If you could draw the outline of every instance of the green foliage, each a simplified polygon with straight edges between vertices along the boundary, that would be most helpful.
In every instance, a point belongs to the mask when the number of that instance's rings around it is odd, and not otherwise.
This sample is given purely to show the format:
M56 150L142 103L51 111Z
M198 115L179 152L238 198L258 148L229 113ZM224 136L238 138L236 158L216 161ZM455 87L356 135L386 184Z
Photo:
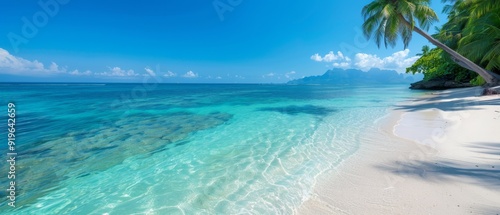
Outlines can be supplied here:
M500 74L500 0L447 0L451 5L445 6L444 12L448 14L448 21L440 28L438 33L432 36L451 48L455 50L475 63L495 73ZM407 68L407 73L423 73L425 80L440 78L453 79L460 82L469 82L475 85L481 85L485 83L484 79L472 72L462 68L450 59L448 55L438 48L430 49L424 45L422 52L421 58L414 63L411 67Z
M473 79L475 84L480 82L476 74L462 68L458 66L457 62L464 66L464 57L469 59L478 65L500 75L500 0L442 0L451 3L445 7L444 12L448 14L448 20L434 37L446 46L441 45L434 40L429 38L427 34L416 27L417 22L422 29L427 30L430 25L438 19L436 14L429 6L430 0L375 0L363 8L362 13L364 17L363 32L367 38L373 37L377 45L384 43L385 47L394 47L399 36L403 40L406 49L411 39L413 30L418 32L438 46L445 49L459 61L454 62L442 50L425 47L420 59L416 61L414 65L407 69L407 73L423 73L426 80L442 77L448 79L454 79L459 82L467 82ZM473 69L479 74L488 77L485 71L471 66L464 67ZM457 51L457 53L448 50L445 46ZM487 80L491 83L495 80Z
M497 13L493 13L485 15L476 20L472 25L464 29L464 36L458 43L459 46L458 51L462 53L467 57L473 61L478 62L482 65L484 65L487 70L495 70L500 71L500 9Z
M424 73L424 79L427 80L440 76L447 75L449 71L445 67L446 61L441 56L442 50L435 48L430 50L426 50L426 46L424 46L423 51L420 58L410 67L406 69L406 73Z
M477 76L477 77L471 80L470 83L475 86L481 86L485 84L486 83L484 79L480 76Z
M405 48L407 47L412 37L412 32L417 22L421 28L426 29L434 22L438 20L437 16L433 10L429 6L430 0L400 0L396 1L392 0L375 0L367 5L361 10L364 17L363 32L367 38L374 37L375 41L378 46L383 42L386 47L390 46L395 47L398 36L400 36L404 43Z
M406 69L407 73L424 73L424 80L436 79L440 78L453 79L458 82L464 83L469 81L477 76L477 74L473 72L464 69L459 66L455 63L446 55L442 49L437 48L429 49L426 45L422 49L423 53L419 54L421 57L410 67Z
M500 0L457 0L451 1L447 1L454 3L446 6L444 12L448 13L448 21L443 26L441 30L436 36L439 40L477 64L500 75Z

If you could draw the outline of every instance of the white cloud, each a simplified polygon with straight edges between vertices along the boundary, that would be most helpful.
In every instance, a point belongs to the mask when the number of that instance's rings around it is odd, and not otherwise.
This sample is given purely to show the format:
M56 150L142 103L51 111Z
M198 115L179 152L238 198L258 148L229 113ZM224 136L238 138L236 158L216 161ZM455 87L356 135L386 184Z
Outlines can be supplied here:
M45 68L45 66L40 62L36 60L32 61L27 60L22 58L11 55L7 50L0 48L0 73L8 74L25 75L30 75L39 74L43 75L57 73L63 73L67 71L64 69L59 69L59 67L56 63L52 62L49 68Z
M339 63L335 63L331 64L333 65L333 67L337 68L341 68L346 69L350 67L350 63L348 62L341 62Z
M49 68L49 71L54 72L59 72L60 70L59 71L59 66L54 62L52 62Z
M219 80L224 79L220 76L213 76L209 75L204 77L207 79L214 79ZM244 77L236 75L234 76L235 78L244 79Z
M269 72L271 73L268 73L264 75L262 75L262 78L270 77L274 77L276 74L273 72Z
M121 77L130 77L137 76L140 74L135 73L134 70L130 69L128 70L124 70L119 67L115 67L111 68L110 66L109 71L108 71L100 73L95 73L98 75L106 76Z
M288 79L291 79L292 74L293 75L297 73L294 71L290 71L292 72L285 73L285 77Z
M345 69L350 68L361 69L359 70L367 71L373 68L385 69L390 70L395 70L401 73L404 73L406 68L412 65L415 61L419 59L419 56L409 57L410 49L405 49L405 50L394 53L390 56L382 58L375 55L364 53L357 53L353 61L349 57L345 56L339 51L336 55L331 51L323 57L318 54L311 55L311 59L318 62L333 62L332 66L336 68L341 68Z
M317 53L311 56L310 58L315 61L320 62L325 62L342 61L346 61L348 62L352 60L348 57L344 56L342 52L338 51L337 54L333 53L333 51L330 51L330 52L323 57L322 57Z
M323 60L321 56L317 53L313 55L310 57L310 58L315 61L320 62Z
M156 76L156 73L152 70L148 68L145 68L146 73L147 72L146 76L149 76L147 75L154 77Z
M46 66L42 63L36 60L31 61L23 58L12 55L6 50L0 47L0 74L23 75L28 76L61 74L65 75L82 76L96 76L119 77L127 77L150 76L158 76L155 71L149 68L145 68L145 73L137 73L131 69L126 70L119 67L108 67L108 70L100 73L95 73L89 70L85 70L85 72L81 72L77 69L69 70L64 66L59 66L56 62L51 62L50 65ZM198 74L191 71L189 71L183 77L193 78L198 77ZM169 77L177 76L177 74L169 71L162 76Z
M68 73L68 74L72 75L81 76L88 76L94 74L89 70L84 71L86 72L79 72L79 70L74 70Z
M74 75L79 75L80 74L78 70L74 70L70 72L69 73L69 74Z
M355 66L361 69L362 70L368 70L372 68L382 68L383 66L383 60L381 59L376 55L372 55L364 53L357 53L355 56Z
M333 51L330 51L330 52L323 57L322 57L317 53L311 56L310 58L315 61L320 62L326 62L330 63L333 62L333 67L342 68L349 68L351 64L351 59L343 54L342 52L338 51L336 55Z
M420 56L408 57L410 50L406 48L405 50L394 53L390 56L381 58L376 55L372 55L363 53L358 53L355 57L355 67L360 69L366 71L372 68L395 70L401 73L405 72L406 68L411 66L415 61L419 59Z
M194 71L188 71L187 73L183 75L183 77L188 78L197 78L198 76L198 74L193 72Z
M331 51L323 57L323 61L328 62L330 62L334 61L343 56L341 52L340 53L339 51L340 55L336 55Z
M170 71L166 71L168 72L165 74L164 73L164 77L173 77L177 76L177 74Z

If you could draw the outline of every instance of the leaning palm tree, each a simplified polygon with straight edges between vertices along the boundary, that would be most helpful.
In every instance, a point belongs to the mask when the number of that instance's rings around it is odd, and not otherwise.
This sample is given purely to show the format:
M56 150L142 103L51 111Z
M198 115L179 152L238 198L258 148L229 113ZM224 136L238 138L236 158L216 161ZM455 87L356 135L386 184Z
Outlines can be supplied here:
M493 70L500 71L500 0L455 0L455 4L451 6L451 12L465 14L463 18L467 20L462 31L462 38L457 42L458 47L456 50L463 54L467 58L475 62L479 62L488 70Z
M500 55L500 10L496 13L491 13L482 17L475 22L474 22L464 30L465 35L458 43L459 46L458 51L459 51L472 60L486 65L485 68L489 70L500 69Z
M373 35L378 48L383 41L386 47L389 45L394 47L399 36L403 39L405 49L411 40L413 31L423 36L433 44L447 52L456 63L465 68L473 71L477 73L490 85L496 85L500 83L500 77L493 73L487 71L461 55L423 31L428 29L432 23L438 20L436 13L430 8L429 4L430 0L375 0L366 6L361 10L365 20L363 26L363 30L366 37L370 39ZM422 30L415 26L417 21Z

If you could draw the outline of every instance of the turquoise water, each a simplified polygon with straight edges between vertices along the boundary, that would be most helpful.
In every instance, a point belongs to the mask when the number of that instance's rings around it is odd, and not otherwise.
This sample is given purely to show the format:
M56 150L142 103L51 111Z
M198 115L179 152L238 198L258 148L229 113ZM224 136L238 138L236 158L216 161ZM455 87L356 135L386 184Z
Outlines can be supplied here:
M0 84L0 100L7 110L7 102L14 102L16 106L16 143L18 155L16 165L17 198L15 210L6 205L7 199L1 198L0 212L18 214L252 214L290 214L309 197L318 175L332 169L362 146L359 140L360 133L384 115L389 106L412 95L405 85L373 86L298 86L276 85L204 85L80 84ZM0 138L7 140L7 116L6 110L0 128ZM1 173L0 186L8 189L7 173ZM6 140L0 147L2 156L8 152ZM8 163L0 162L1 170L8 170Z

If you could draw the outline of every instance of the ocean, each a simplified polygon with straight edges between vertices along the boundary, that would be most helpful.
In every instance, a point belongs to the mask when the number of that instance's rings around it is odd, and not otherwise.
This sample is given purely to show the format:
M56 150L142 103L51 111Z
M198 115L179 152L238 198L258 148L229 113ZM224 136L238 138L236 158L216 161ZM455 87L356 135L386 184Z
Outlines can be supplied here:
M0 150L4 161L0 163L0 187L4 190L0 204L0 213L9 214L290 214L309 198L318 175L333 169L363 146L360 136L386 114L390 106L414 95L407 85L341 86L299 85L207 84L7 84L0 84L0 98L2 109L0 129ZM15 104L15 207L9 206L9 178L8 147L8 103Z

